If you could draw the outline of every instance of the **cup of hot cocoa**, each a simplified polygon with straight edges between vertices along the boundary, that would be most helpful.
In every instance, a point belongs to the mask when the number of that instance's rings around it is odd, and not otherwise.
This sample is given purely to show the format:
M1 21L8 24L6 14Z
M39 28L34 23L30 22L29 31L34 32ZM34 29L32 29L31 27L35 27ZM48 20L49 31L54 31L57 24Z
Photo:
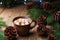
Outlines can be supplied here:
M16 17L13 19L13 23L17 30L18 35L23 36L28 34L30 30L36 26L36 21L34 21L28 17L20 16L21 17Z

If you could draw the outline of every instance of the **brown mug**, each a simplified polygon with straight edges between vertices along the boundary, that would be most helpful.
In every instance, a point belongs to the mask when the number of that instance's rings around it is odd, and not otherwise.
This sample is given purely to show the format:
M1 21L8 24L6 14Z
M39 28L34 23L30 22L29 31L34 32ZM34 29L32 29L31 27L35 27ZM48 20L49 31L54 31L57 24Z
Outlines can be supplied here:
M16 20L20 18L28 18L26 17L21 16L19 17L15 17L13 20L13 23L17 30L17 32L19 36L23 36L28 34L30 30L36 26L36 21L32 20L32 22L27 25L16 25L14 22ZM34 21L34 26L31 27L31 25Z

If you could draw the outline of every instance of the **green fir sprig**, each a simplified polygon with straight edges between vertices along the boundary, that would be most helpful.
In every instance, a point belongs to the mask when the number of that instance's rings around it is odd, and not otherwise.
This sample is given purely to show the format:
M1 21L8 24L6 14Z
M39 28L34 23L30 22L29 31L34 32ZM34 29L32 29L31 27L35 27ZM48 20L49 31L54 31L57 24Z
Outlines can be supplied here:
M0 26L7 27L7 26L6 22L4 22L2 17L0 17Z
M4 34L4 31L0 30L0 40L7 40L7 39Z
M57 40L60 40L60 24L54 20L53 15L53 14L57 12L58 10L55 9L51 10L45 10L41 8L38 8L34 7L36 8L33 7L28 10L28 14L29 14L31 19L35 20L40 17L42 16L46 16L46 23L49 24L53 25L54 29L54 32L51 34L55 34L57 38ZM58 6L58 8L59 8L59 7Z

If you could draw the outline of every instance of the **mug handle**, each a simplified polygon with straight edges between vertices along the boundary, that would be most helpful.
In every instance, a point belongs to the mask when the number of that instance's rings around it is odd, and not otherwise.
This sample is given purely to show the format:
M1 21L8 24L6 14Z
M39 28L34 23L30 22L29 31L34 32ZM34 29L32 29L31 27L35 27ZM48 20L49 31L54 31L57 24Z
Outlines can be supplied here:
M37 24L35 20L32 20L31 24L30 25L30 29L34 28L36 25ZM33 25L33 23L34 23L34 24Z

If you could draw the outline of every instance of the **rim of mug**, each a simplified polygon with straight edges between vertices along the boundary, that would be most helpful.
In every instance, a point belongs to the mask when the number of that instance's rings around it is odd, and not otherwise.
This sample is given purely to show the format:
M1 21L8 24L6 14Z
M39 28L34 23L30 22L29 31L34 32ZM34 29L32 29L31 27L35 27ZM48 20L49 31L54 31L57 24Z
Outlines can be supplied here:
M20 18L28 18L30 17L21 16L17 16L19 17L15 17L13 20L13 24L17 26L28 26L26 25L18 25L14 23L14 21ZM32 22L28 24L29 26ZM32 19L31 18L31 20L32 20Z

